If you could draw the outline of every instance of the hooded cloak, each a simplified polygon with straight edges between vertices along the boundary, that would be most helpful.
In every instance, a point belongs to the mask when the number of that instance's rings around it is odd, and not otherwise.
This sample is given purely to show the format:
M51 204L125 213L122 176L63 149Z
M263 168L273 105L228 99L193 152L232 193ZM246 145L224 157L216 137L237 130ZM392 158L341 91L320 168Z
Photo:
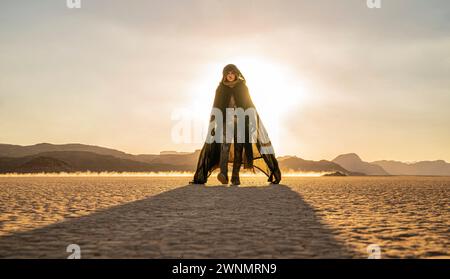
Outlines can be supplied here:
M219 125L226 126L226 110L230 103L230 99L233 98L236 108L241 108L245 111L249 109L254 112L255 121L250 124L249 117L245 117L245 139L241 141L244 146L242 154L237 156L242 156L242 162L245 169L253 170L257 169L263 172L268 177L268 181L277 184L281 181L281 173L269 137L252 101L243 75L235 65L231 64L225 67L223 71L223 78L216 90L213 106L213 109L220 110L223 116L222 123L219 123L220 119L211 114L211 117L207 139L200 153L194 178L193 183L198 184L204 184L213 171L219 167L221 148L222 143L211 139L220 131ZM233 71L236 75L236 81L231 83L226 81L226 76L229 71ZM234 141L230 147L228 163L233 163L234 159ZM233 131L236 133L236 126Z

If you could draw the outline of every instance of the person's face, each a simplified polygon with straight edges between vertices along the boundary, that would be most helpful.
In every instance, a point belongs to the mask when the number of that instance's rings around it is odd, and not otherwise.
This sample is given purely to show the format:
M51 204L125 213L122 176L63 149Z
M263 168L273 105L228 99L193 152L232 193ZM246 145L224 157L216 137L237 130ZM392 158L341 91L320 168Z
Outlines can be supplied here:
M234 72L231 71L227 73L226 78L228 82L231 82L235 80L236 78L236 76Z

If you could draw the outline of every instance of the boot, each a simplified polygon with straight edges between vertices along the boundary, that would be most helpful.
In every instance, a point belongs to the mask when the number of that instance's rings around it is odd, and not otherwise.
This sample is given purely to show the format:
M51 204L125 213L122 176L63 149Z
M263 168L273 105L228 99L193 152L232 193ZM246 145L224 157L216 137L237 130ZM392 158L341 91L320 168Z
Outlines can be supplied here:
M220 172L217 177L218 180L223 184L228 184L228 179L227 175L222 173L223 172Z
M240 181L239 174L242 163L242 159L243 149L244 145L241 143L235 143L234 148L235 148L234 153L234 158L233 165L232 176L231 181L232 185L236 186L240 185Z
M237 176L232 176L231 181L231 186L239 186L240 184L240 180L239 176L235 177Z
M217 177L218 180L223 184L228 184L228 160L229 154L230 144L224 143L223 142L221 147L220 162L220 172Z
M235 162L233 165L233 170L232 174L231 183L232 186L236 186L240 185L240 181L239 174L241 164Z

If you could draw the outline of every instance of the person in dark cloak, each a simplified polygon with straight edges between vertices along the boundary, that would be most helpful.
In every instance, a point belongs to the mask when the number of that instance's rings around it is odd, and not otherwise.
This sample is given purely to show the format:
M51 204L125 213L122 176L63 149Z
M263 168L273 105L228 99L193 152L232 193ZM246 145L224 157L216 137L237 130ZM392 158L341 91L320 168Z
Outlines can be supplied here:
M228 164L233 162L231 185L240 185L239 171L243 163L245 169L253 170L258 169L267 175L269 183L278 184L281 180L281 172L269 138L250 96L244 76L234 64L228 64L223 70L222 79L216 91L207 139L200 153L195 174L191 184L204 184L215 169L220 168L217 179L223 184L228 184ZM246 112L242 118L236 114L240 111Z

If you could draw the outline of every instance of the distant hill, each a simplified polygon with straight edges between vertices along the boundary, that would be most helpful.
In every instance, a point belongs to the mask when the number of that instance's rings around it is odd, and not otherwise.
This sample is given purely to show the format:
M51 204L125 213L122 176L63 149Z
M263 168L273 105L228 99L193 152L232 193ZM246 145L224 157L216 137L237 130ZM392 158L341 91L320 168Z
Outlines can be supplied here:
M34 155L45 152L62 151L79 151L90 152L103 155L110 155L118 158L129 159L133 158L134 155L128 154L124 152L113 149L102 147L90 145L80 144L61 144L61 145L46 143L34 144L36 145L25 146L5 144L0 144L0 157L22 157Z
M56 173L65 172L72 172L75 170L69 164L63 161L54 158L42 156L31 158L31 159L23 164L19 165L18 167L14 168L14 172L19 173L49 173L49 172L53 173L58 172Z
M199 150L193 153L169 151L164 151L159 154L148 154L136 155L130 154L117 150L98 146L79 144L63 144L59 145L46 143L42 143L34 145L26 146L4 144L0 144L0 157L5 157L16 158L36 155L48 152L68 152L66 151L75 152L73 151L95 153L95 154L112 156L117 158L129 160L146 163L153 165L175 165L177 169L182 169L188 171L194 171L198 158Z
M280 169L283 171L309 172L337 172L342 173L348 175L365 175L362 173L352 172L333 162L327 161L326 160L316 161L306 160L293 156L278 157Z
M335 163L350 171L355 172L364 173L368 175L389 175L389 173L384 170L381 166L362 161L358 155L354 153L348 153L350 154L345 154L337 156L336 158L331 161Z
M147 172L170 171L188 171L187 167L168 164L162 164L156 163L152 164L120 158L108 155L103 155L90 152L78 151L55 151L53 152L44 152L34 155L16 158L6 157L0 158L0 173L8 173L15 172L19 173L30 172L67 172L84 171L101 172L105 171L114 172Z
M380 161L376 161L371 163L381 167L391 174L396 175L437 175L450 176L450 164L442 160L430 161L424 161L413 163L405 163L397 161L392 161L382 160Z
M159 154L142 154L134 155L117 150L98 146L79 144L64 144L58 145L47 143L42 143L34 145L27 146L0 144L0 173L15 172L27 173L38 172L104 171L129 172L185 171L195 172L200 150L191 153L187 152L163 151ZM331 161L324 160L318 161L307 160L293 156L278 157L280 168L283 172L321 172L340 173L348 175L450 175L450 164L442 160L417 162L411 164L395 161L386 161L364 162L356 153L340 155Z
M157 154L148 154L134 155L112 149L95 146L79 144L70 144L56 145L46 143L28 146L8 145L4 144L0 145L0 173L15 172L61 172L90 171L94 172L107 171L125 172L166 171L195 171L200 150L191 153L170 151ZM279 157L281 171L309 172L340 172L350 175L360 175L360 174L349 171L335 163L328 161L312 161L290 156Z
M168 154L166 153L159 155L135 155L132 160L153 164L169 164L178 166L182 167L187 170L195 171L197 163L198 158L201 150L196 150L195 152L189 153L179 153L175 154L171 153Z

